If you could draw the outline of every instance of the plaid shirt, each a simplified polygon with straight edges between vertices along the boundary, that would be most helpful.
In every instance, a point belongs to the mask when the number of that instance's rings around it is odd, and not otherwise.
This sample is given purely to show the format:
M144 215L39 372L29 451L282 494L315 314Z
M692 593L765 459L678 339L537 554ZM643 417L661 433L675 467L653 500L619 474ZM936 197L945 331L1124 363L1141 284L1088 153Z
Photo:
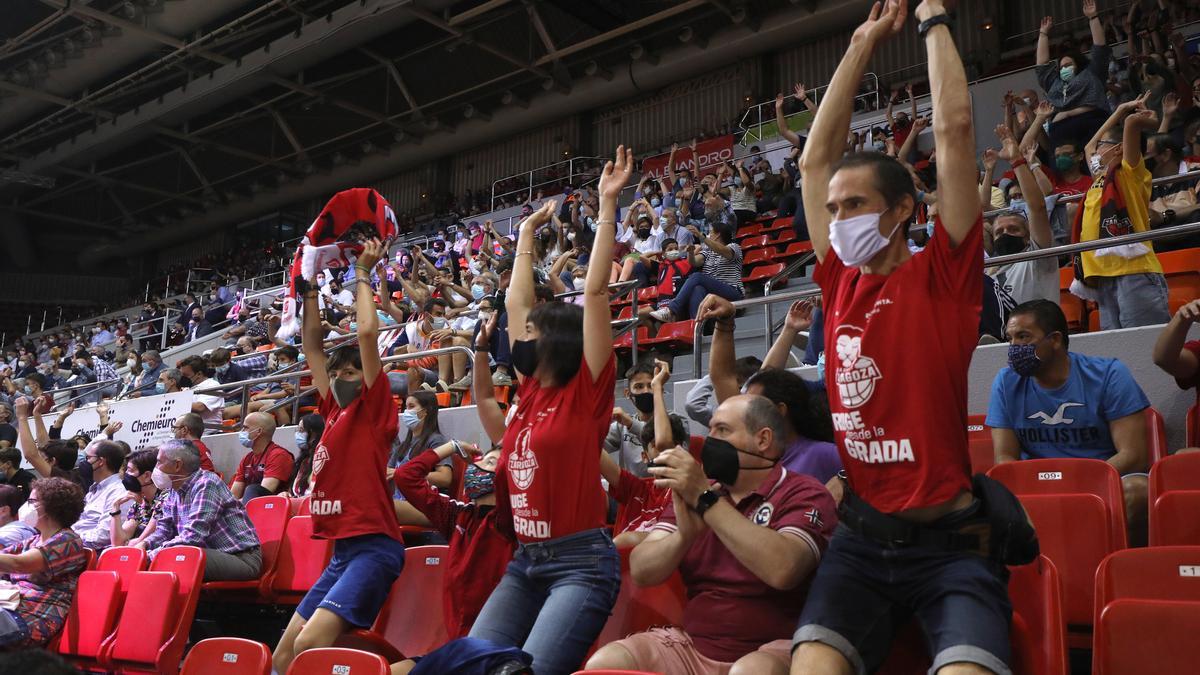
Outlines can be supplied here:
M109 380L119 380L121 379L114 367L105 359L98 357L93 357L93 369L98 382Z
M265 353L255 353L236 360L235 363L246 371L249 378L254 379L266 376L269 354Z
M65 528L44 541L40 533L26 540L3 549L3 553L16 555L32 549L40 550L46 562L46 570L31 574L9 573L8 578L20 588L21 602L15 611L31 630L30 638L24 644L29 646L44 645L61 629L75 594L79 575L84 571L87 563L87 553L80 538L71 528Z
M146 548L152 556L166 547L188 545L217 550L232 554L242 552L259 546L260 541L243 505L215 473L200 469L177 488L170 490L162 505L162 513L155 530L146 541Z

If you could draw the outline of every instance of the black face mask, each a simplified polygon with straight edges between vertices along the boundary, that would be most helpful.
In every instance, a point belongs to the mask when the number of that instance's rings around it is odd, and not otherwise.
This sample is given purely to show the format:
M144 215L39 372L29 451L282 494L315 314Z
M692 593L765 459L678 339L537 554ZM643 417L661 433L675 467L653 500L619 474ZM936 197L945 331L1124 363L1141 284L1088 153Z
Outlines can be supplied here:
M994 237L993 249L993 253L998 256L1009 255L1021 252L1025 250L1026 244L1023 238L1007 234L1001 234Z
M122 484L127 491L135 493L140 493L142 486L138 478L129 474L124 474L122 478Z
M724 440L709 436L705 438L701 452L701 460L706 477L718 482L727 487L734 485L741 470L747 470L751 471L772 469L780 460L771 460L743 450ZM770 462L767 466L742 469L739 464L738 453L750 455Z
M511 351L511 359L513 367L521 374L527 377L532 377L538 365L537 352L537 339L533 340L518 340L514 341Z
M76 467L78 473L84 484L90 486L94 481L94 475L93 477L94 468L84 454L78 461Z
M652 413L654 409L654 404L653 393L647 392L630 395L631 399L636 409L640 412L648 415Z

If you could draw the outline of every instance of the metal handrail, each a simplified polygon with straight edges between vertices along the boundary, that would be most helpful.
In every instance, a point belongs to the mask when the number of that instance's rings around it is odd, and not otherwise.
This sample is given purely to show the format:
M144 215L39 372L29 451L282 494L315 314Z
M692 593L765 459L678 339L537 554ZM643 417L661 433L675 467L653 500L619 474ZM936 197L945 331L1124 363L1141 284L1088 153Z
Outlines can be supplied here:
M1189 172L1156 178L1152 179L1151 184L1152 187L1165 184L1184 181L1190 179L1196 179L1200 180L1200 170L1194 170ZM1058 198L1057 204L1071 203L1083 200L1087 194L1078 194L1065 196ZM1012 208L1004 208L1002 209L994 209L983 213L983 218L989 218L1012 212Z
M546 165L530 170L495 180L492 185L490 207L494 212L495 208L496 198L523 192L527 193L527 201L532 201L534 188L559 182L562 179L549 180L534 185L533 180L534 174L562 164L568 164L568 174L566 179L569 184L576 175L574 164L576 161L591 160L603 162L604 158L596 157L572 157L572 158ZM496 192L496 185L504 181L528 175L528 186L498 194Z
M123 380L119 378L116 379L104 380L91 383L87 383L47 391L55 401L51 407L51 411L62 407L91 394L99 392L100 389L112 384L123 384ZM68 391L87 389L90 391L84 391L61 402L57 402L57 394Z
M764 284L763 295L768 297L776 284L791 277L793 273L812 262L816 256L815 251L809 251L804 255L791 262L782 270L771 278ZM768 302L765 313L765 340L766 348L769 352L774 336L774 325L772 309L772 305Z
M1119 236L1064 245L991 258L986 261L986 266L990 267L1099 249L1119 245L1161 239L1168 239L1200 232L1200 222L1196 222ZM821 292L820 287L773 295L769 295L732 302L735 309L786 302L819 296ZM695 321L693 348L693 370L696 378L700 377L702 370L703 324Z
M743 144L748 139L754 141L760 141L764 139L761 135L754 135L750 133L751 128L757 128L760 134L763 125L775 119L773 113L769 119L764 120L763 107L769 105L773 107L775 103L775 98L768 101L760 102L748 108L738 122L739 129L743 134ZM876 109L880 109L879 96L879 76L873 72L865 72L861 82L870 78L874 80L874 90L854 96L854 101L874 96ZM817 105L816 94L829 88L829 83L817 87L806 89L806 94L812 96L813 103ZM747 119L756 112L758 121L751 126L747 126ZM808 111L806 110L785 116L785 119Z

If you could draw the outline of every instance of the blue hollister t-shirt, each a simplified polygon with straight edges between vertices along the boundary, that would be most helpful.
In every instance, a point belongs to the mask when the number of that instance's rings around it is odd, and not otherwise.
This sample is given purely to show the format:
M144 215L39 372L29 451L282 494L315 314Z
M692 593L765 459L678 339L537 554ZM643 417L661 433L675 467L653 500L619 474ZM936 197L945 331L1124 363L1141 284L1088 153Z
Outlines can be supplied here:
M1085 458L1106 460L1116 453L1109 428L1109 422L1143 410L1151 404L1125 365L1116 359L1069 353L1070 373L1066 383L1057 389L1045 389L1032 377L1020 377L1008 366L998 373L993 383L986 422L991 427L1011 429L1020 440L1023 459L1052 458Z

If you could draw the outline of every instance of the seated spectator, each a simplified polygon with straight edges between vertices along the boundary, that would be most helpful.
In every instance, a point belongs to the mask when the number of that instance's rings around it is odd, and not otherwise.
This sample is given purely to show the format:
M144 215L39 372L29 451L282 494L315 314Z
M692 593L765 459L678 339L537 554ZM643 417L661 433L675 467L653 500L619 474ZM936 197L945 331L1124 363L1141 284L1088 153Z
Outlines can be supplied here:
M513 544L496 530L494 482L500 449L494 448L478 457L476 447L452 441L424 450L393 471L393 479L399 492L406 501L401 523L434 527L449 543L449 564L445 573L444 616L448 636L452 639L466 636L483 605L503 575L513 553ZM457 452L468 462L463 477L463 494L465 502L432 489L427 476Z
M772 402L760 396L736 396L723 402L714 414L703 452L704 468L686 450L672 447L659 455L651 471L672 493L672 500L649 535L629 556L633 581L642 586L662 583L678 570L685 580L688 598L682 627L653 628L604 646L587 662L587 669L636 669L675 673L788 673L792 636L813 574L838 522L835 505L828 492L816 479L792 473L778 465L783 452L784 419Z
M113 441L97 440L88 445L84 452L84 460L92 472L92 482L86 493L84 510L73 527L87 547L97 551L111 546L110 533L110 520L114 517L125 518L130 508L128 503L117 504L118 499L126 493L121 470L125 459L122 447Z
M109 514L110 539L112 546L138 545L155 530L157 519L161 517L163 504L168 491L158 489L151 478L157 461L157 451L148 449L135 452L128 459L127 468L121 476L126 493L117 498L114 504L114 511ZM130 505L126 516L122 518L118 509L128 503Z
M32 482L36 479L35 475L28 470L21 467L21 453L15 445L0 449L0 483L17 488L24 497L28 497Z
M167 441L159 447L156 464L152 474L153 483L161 490L168 491L153 533L139 543L138 547L148 551L152 560L160 551L173 546L198 546L205 551L204 581L256 579L260 576L262 560L259 539L242 503L234 496L216 474L200 469L200 454L190 441Z
M272 495L285 491L294 471L294 458L291 452L274 442L273 437L276 428L275 419L269 414L259 412L248 414L243 423L243 428L238 434L240 444L250 450L241 460L231 488L233 495L245 503L256 497Z
M742 281L742 249L735 241L735 226L730 223L721 223L706 237L694 225L688 228L697 239L704 242L698 251L693 251L690 261L693 267L701 269L698 273L694 272L688 276L682 287L668 306L651 312L649 316L660 323L694 318L702 301L711 293L729 300L741 300L744 296L744 287Z
M1115 467L1122 477L1131 543L1145 540L1148 457L1147 453L1145 410L1151 404L1125 365L1118 360L1070 352L1065 315L1056 303L1037 299L1015 307L1008 321L1009 366L1000 371L993 382L986 423L992 430L996 463L1035 458L1072 457L1104 460Z
M424 391L419 391L406 398L404 407L399 416L400 425L405 431L404 437L398 435L393 443L392 450L387 466L389 470L401 466L426 450L438 447L449 441L441 432L438 420L438 405L435 393ZM442 459L427 476L427 480L438 489L447 490L453 481L451 459L447 456ZM395 497L399 498L401 494L397 491Z
M606 451L601 457L601 475L608 485L608 493L618 505L614 527L614 544L619 548L629 548L641 542L645 537L671 499L669 490L654 487L655 478L647 475L639 476L619 466ZM653 417L641 426L639 441L642 445L641 462L643 466L655 460L659 453L675 446L687 447L690 440L681 417L668 414L664 398L664 388L671 372L665 362L657 361L651 383L653 402Z
M11 405L7 403L0 403L0 442L6 442L15 447L18 438L16 429L13 423L14 419Z
M321 442L325 427L325 420L318 414L313 413L302 417L295 432L295 442L299 451L299 455L294 464L296 468L295 475L291 482L290 493L292 497L302 497L309 494L312 482L312 459Z
M38 534L37 529L19 519L19 511L26 501L27 493L16 486L9 484L1 484L0 489L0 548L5 548L24 541Z
M0 609L0 648L46 645L61 629L73 601L79 576L86 567L88 556L79 535L71 528L83 510L83 494L78 485L61 478L42 478L33 483L31 494L18 515L21 521L37 530L37 534L21 542L9 546L0 551L0 572L20 588L21 603L14 609Z
M222 384L237 382L250 379L249 373L238 364L231 361L231 353L227 348L219 347L211 352L209 359L215 379ZM241 402L241 388L232 388L225 391L225 398L231 402Z
M178 440L187 440L193 443L200 453L201 459L201 468L210 471L215 471L211 458L211 454L208 448L200 439L204 431L203 420L197 413L186 413L175 420L173 427L174 436Z
M716 396L710 374L706 374L697 380L687 395L684 405L685 412L690 419L703 426L707 426L719 403ZM737 359L734 364L734 369L736 380L739 390L751 376L761 368L763 362L755 356L748 356Z
M144 350L141 356L141 372L132 380L130 398L137 398L156 394L156 386L159 381L159 377L164 367L160 354L155 350Z
M179 364L179 371L183 378L190 382L190 388L194 390L207 390L207 393L197 393L193 394L192 412L200 414L204 422L215 426L220 425L225 404L224 396L221 392L212 390L219 389L220 383L212 377L213 372L211 364L204 358L199 356L191 356L182 360Z
M640 440L643 426L653 418L654 408L654 395L652 391L651 382L656 372L656 364L648 359L643 359L628 370L625 375L626 380L625 397L633 403L635 410L633 416L619 406L613 407L612 420L604 443L606 451L620 469L628 471L638 477L646 477L642 445Z
M1197 392L1197 401L1200 405L1200 340L1187 340L1188 333L1192 326L1200 320L1200 298L1183 305L1176 313L1164 328L1156 342L1153 353L1154 363L1174 378L1181 389L1195 388ZM1193 417L1193 427L1188 435L1192 438L1200 438L1200 414ZM1200 452L1200 448L1184 448L1176 452Z

